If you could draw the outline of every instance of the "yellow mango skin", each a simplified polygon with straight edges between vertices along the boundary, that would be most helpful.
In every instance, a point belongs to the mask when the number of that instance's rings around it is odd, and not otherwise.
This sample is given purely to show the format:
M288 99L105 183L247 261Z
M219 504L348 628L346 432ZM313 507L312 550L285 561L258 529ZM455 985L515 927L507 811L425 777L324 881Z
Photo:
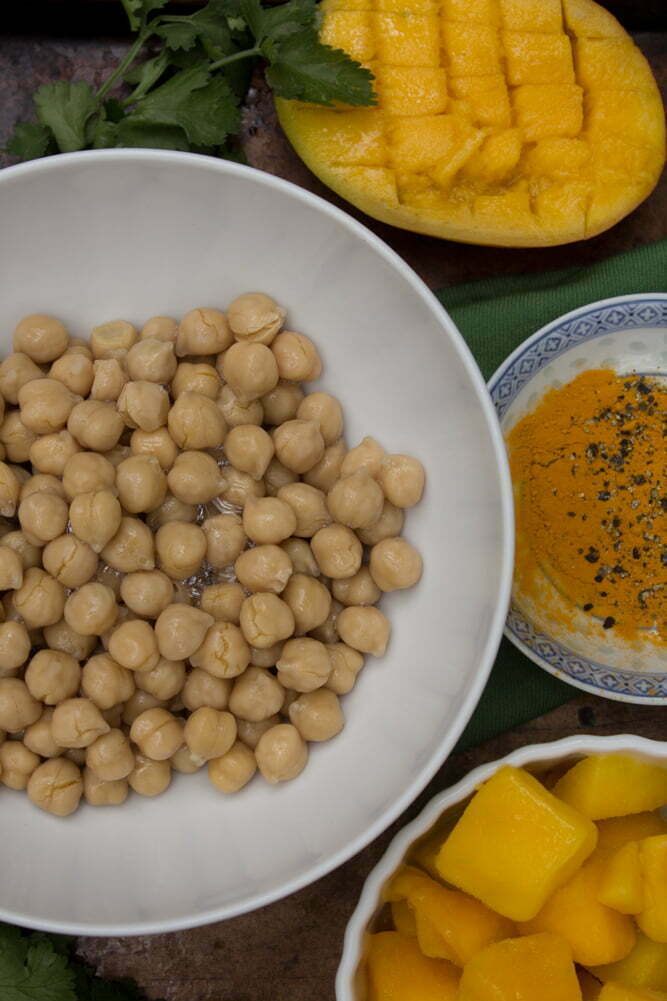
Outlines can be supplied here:
M667 835L645 838L639 844L639 853L642 876L644 903L643 909L637 916L637 923L646 936L659 943L667 943Z
M667 1001L667 993L639 988L634 988L610 982L604 985L597 997L597 1001Z
M396 932L388 931L369 936L366 967L369 990L369 1001L452 1001L458 1001L459 972L451 964L423 956L414 938L404 936Z
M631 841L617 849L604 864L597 896L599 902L621 913L631 915L640 913L644 905L644 897L639 846L638 841Z
M637 936L636 943L631 953L619 962L603 966L591 968L590 972L597 978L605 982L610 981L621 983L629 987L649 989L667 992L667 945L654 942L639 932Z
M568 944L556 935L540 934L521 938L509 939L489 946L477 954L465 967L461 978L458 1001L581 1001L581 993ZM414 998L423 1001L416 992Z
M597 853L611 853L629 842L667 833L667 822L659 814L651 812L644 812L621 817L611 818L597 822L598 834Z
M598 901L599 886L605 863L603 858L595 857L581 868L566 885L557 890L533 920L519 925L522 934L534 934L540 932L550 932L560 935L568 941L576 962L590 967L614 962L622 959L630 953L635 943L636 935L632 919L605 906Z
M441 878L480 900L494 911L514 921L526 921L534 918L555 890L570 879L594 849L597 841L597 831L594 824L551 794L531 775L522 769L504 766L478 790L442 847L436 863Z
M608 755L592 755L575 764L557 783L553 793L593 820L623 816L657 809L667 804L667 768L651 764L628 755L612 754Z
M665 121L661 97L647 61L615 18L593 0L322 0L322 39L346 51L375 74L376 109L338 107L328 110L277 98L276 106L281 125L300 158L326 185L373 218L401 228L456 241L512 247L556 245L592 237L618 222L650 194L665 162Z

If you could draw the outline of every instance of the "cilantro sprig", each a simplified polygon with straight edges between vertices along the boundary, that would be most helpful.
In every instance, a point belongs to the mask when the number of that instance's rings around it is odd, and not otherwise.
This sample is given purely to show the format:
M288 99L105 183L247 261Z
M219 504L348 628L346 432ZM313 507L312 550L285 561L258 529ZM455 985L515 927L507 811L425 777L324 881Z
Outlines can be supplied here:
M85 81L61 81L40 86L33 96L37 122L18 123L4 151L21 160L90 148L125 147L169 148L237 158L235 139L241 125L241 106L255 61L265 61L267 81L277 96L329 106L339 103L364 107L375 104L372 74L342 51L322 44L318 37L318 8L316 0L291 0L265 9L259 0L212 0L193 14L170 15L164 11L168 0L121 0L135 38L128 52L96 91Z

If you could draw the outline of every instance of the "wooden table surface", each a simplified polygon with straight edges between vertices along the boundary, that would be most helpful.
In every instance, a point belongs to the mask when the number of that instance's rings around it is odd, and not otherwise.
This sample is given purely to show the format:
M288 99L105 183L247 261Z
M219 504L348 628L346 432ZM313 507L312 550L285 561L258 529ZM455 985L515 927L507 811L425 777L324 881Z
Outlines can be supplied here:
M366 877L393 835L437 791L457 780L477 765L495 759L520 746L577 733L611 734L629 732L665 740L667 716L664 709L632 706L581 695L559 709L447 761L426 790L394 826L362 852L325 878L284 900L244 916L191 931L155 936L80 940L79 951L103 976L135 978L149 997L166 1001L334 1001L334 981L344 929ZM667 236L667 174L655 192L634 214L607 233L585 243L539 250L509 250L457 245L395 230L356 214L410 263L432 288L490 275L513 274L587 263ZM14 122L31 117L30 93L37 85L57 79L80 78L99 84L127 47L123 41L3 35L0 39L0 149ZM259 76L249 95L243 125L244 148L250 164L300 184L340 205L294 156L277 125L268 93ZM640 33L635 38L649 59L667 96L667 32ZM0 167L10 162L0 154Z

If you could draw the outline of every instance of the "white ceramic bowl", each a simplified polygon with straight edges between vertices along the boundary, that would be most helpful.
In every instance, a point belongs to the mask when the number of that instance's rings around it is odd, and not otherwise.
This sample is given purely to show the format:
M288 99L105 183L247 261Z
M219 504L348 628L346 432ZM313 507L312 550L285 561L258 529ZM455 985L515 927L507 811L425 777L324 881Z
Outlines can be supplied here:
M358 851L400 814L438 768L464 727L484 686L502 631L511 582L512 516L509 476L495 414L477 368L447 314L413 272L368 230L320 199L264 173L209 158L159 152L109 151L61 156L0 172L0 325L3 352L9 350L13 327L21 315L39 310L59 315L80 336L97 322L120 317L139 323L153 314L179 315L195 305L223 305L245 289L262 289L289 307L289 325L314 337L324 357L323 385L343 402L349 442L373 433L392 451L416 453L425 463L429 482L423 503L407 518L407 535L425 555L425 578L413 592L389 596L383 604L395 627L387 657L366 667L354 692L344 699L347 728L337 740L314 749L307 769L296 781L277 788L256 780L236 798L217 795L204 774L176 777L168 793L153 801L134 796L120 809L85 808L65 822L37 811L24 796L0 788L0 917L23 925L84 934L126 934L164 931L217 920L263 905L316 879Z
M395 872L416 840L426 833L446 811L464 804L480 784L486 781L501 767L507 764L539 772L568 760L591 754L628 753L656 764L667 765L667 743L654 741L627 734L607 737L582 736L566 738L553 742L527 746L513 752L501 760L481 766L471 772L457 784L435 796L427 805L417 818L398 833L366 880L359 901L346 929L343 952L336 979L336 1001L367 1001L365 994L365 979L361 965L364 937L373 919L382 906L381 895L383 887Z

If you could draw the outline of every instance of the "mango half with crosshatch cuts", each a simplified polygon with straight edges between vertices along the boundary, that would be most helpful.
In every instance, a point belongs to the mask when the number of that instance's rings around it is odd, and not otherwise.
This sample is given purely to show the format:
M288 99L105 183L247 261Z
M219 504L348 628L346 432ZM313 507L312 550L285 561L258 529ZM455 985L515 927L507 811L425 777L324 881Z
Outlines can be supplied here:
M341 49L373 71L378 104L375 108L319 107L280 99L275 102L281 124L298 155L326 185L372 217L405 229L457 241L504 246L542 246L560 244L595 236L623 218L647 197L657 182L665 160L665 121L661 97L647 61L614 17L591 0L323 0L321 38L326 44Z

